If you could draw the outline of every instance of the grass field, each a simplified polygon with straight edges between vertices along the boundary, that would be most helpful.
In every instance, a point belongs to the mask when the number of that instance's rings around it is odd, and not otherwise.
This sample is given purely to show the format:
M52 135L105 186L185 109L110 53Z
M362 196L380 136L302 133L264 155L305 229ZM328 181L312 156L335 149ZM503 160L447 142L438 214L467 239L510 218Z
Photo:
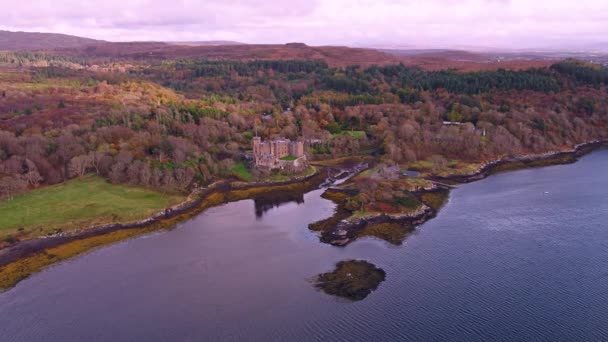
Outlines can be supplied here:
M347 168L349 167L353 167L358 164L364 162L370 162L373 160L366 156L349 156L345 157L341 157L332 159L322 160L315 160L310 163L312 164L321 166L334 167L343 167Z
M164 208L178 203L184 200L184 196L165 194L142 188L111 184L99 177L88 176L82 179L76 179L60 184L37 189L16 197L12 201L0 201L0 237L6 239L10 236L15 236L21 238L43 235L56 231L60 229L64 231L85 228L91 225L118 222L131 221L144 218Z
M0 292L13 286L18 282L54 263L65 260L95 248L107 245L130 238L162 229L169 229L177 223L196 216L206 209L230 202L253 198L260 195L275 192L288 192L301 193L316 188L316 184L313 180L276 186L260 186L243 189L237 189L227 192L213 192L202 201L196 208L167 219L160 220L146 227L129 229L123 229L100 235L75 240L55 247L49 248L17 260L7 265L0 267Z
M421 161L414 162L404 166L404 169L409 169L419 171L421 172L422 176L434 175L444 177L455 175L461 175L470 174L478 171L481 166L479 163L469 163L456 160L447 160L444 166L439 167L435 167L432 161L428 160L419 160Z
M243 162L238 162L234 167L232 170L232 174L238 178L244 181L248 181L248 182L253 180L253 177L248 169L244 164Z
M365 131L343 131L339 133L332 134L332 138L334 138L340 135L349 135L354 138L357 139L362 139L366 135Z
M273 172L263 180L267 181L276 182L280 182L292 180L296 177L305 177L312 176L318 170L313 166L309 166L308 168L298 173L284 172L283 171Z

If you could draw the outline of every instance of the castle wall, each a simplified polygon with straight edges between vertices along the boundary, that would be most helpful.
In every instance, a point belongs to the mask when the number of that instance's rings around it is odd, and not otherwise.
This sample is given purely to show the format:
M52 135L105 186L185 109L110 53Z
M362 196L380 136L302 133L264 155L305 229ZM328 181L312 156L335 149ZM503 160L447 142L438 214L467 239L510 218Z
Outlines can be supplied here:
M289 145L289 155L293 156L298 158L304 156L304 143L300 141L295 141L297 142L290 142Z
M280 139L282 140L276 140L269 143L273 146L273 153L271 153L277 157L277 158L281 158L289 155L289 147L290 141L285 139Z
M293 170L299 170L306 166L306 158L304 154L304 144L300 141L293 142L287 139L280 139L264 142L263 143L259 137L255 137L252 141L253 146L254 160L256 166L272 169L277 168ZM280 160L282 158L290 155L298 159L292 160Z

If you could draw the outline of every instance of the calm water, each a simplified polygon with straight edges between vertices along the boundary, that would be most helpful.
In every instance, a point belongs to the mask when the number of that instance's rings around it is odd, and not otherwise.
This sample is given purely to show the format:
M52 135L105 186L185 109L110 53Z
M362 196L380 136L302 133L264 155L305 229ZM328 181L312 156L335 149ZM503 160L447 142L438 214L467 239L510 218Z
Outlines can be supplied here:
M399 248L375 239L360 240L343 249L321 244L307 228L308 223L331 215L334 205L319 197L322 191L314 191L277 206L246 200L214 208L172 230L119 243L53 267L26 280L0 296L0 341L189 341L250 340L387 341L507 341L608 341L608 161L608 149L586 156L576 164L505 173L457 189L437 218L425 224ZM364 301L353 303L331 297L313 289L308 281L317 274L330 270L337 261L354 258L365 259L385 269L388 279Z

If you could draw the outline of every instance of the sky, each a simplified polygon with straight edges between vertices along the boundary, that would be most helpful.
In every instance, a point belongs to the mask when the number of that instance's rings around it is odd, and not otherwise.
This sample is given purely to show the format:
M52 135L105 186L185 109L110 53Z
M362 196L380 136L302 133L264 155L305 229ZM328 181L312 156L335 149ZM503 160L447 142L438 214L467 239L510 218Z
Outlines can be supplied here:
M397 48L453 48L457 47L520 48L587 48L599 45L608 46L608 0L337 0L265 0L99 0L95 1L73 0L0 0L0 29L14 31L29 31L62 33L112 41L191 41L228 40L249 43L275 43L302 42L312 45L340 45Z

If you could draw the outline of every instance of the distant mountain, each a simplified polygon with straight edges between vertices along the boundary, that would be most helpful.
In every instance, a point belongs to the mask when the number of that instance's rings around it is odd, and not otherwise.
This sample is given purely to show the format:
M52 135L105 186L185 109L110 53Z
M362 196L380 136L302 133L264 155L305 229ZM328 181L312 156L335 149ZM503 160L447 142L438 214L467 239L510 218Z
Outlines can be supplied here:
M78 48L95 44L103 43L103 41L69 35L52 33L24 32L18 32L4 31L0 30L0 51L14 51L25 50L29 51L36 50L50 50L60 48Z
M54 50L54 53L76 57L97 58L148 59L154 59L158 60L180 58L196 58L238 60L244 61L255 60L321 60L333 67L343 67L351 65L359 65L365 67L373 65L385 65L403 63L410 66L417 66L429 70L440 70L451 68L464 71L495 70L499 68L510 69L525 69L535 67L545 67L553 63L555 57L541 57L527 58L523 56L500 56L456 50L381 50L366 48L355 48L340 46L309 46L303 43L269 44L204 45L177 45L173 43L153 42L133 42L111 43L107 42L83 47Z
M165 43L173 45L194 46L216 46L237 45L245 45L245 43L238 42L234 41L228 41L214 40L212 41L173 41L167 42Z
M475 52L463 50L439 49L382 49L381 51L400 57L403 64L413 66L417 66L427 70L434 70L455 69L463 72L474 71L504 69L514 70L544 67L551 65L554 61L560 59L555 56L526 54L518 53L505 53Z
M432 59L433 58L443 58L451 60L482 62L488 60L488 56L484 55L484 54L461 50L437 49L382 49L381 51L399 56L416 57Z
M560 59L572 57L604 64L608 63L608 54L595 52L608 48L608 43L599 43L594 46L592 53L586 51L564 52L551 51L547 52L527 50L515 51L489 51L458 49L410 49L406 48L396 49L362 48L339 46L309 46L303 43L271 44L248 44L232 41L196 41L168 42L150 41L128 42L111 42L55 33L13 32L0 30L0 51L46 51L54 54L90 58L153 59L194 58L247 60L323 60L333 67L342 67L351 65L370 66L402 63L411 66L416 66L429 70L455 69L461 71L495 70L499 68L508 69L525 69L535 67L545 67Z
M361 66L395 64L400 61L400 57L372 49L353 48L340 46L311 46L301 43L275 44L207 45L177 45L172 43L150 42L133 42L129 43L105 43L82 47L58 50L56 53L85 57L136 58L160 59L173 58L197 58L247 60L321 60L326 62L331 66L344 66L357 64Z

